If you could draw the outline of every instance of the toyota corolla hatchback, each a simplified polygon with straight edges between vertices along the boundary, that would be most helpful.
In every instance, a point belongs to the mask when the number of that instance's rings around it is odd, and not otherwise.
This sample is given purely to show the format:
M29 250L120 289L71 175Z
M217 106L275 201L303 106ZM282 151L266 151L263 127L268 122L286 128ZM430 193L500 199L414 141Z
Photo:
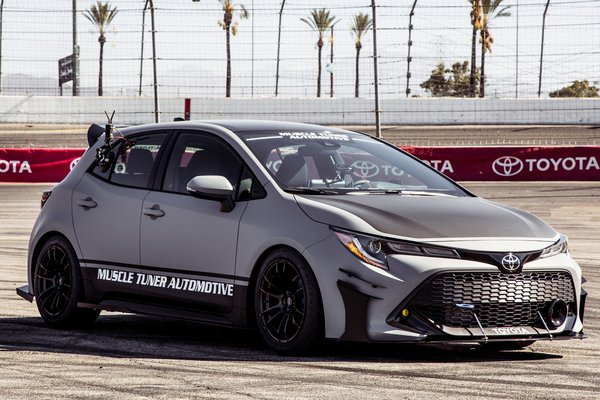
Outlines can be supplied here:
M42 209L32 232L28 258L28 285L18 289L20 295L36 303L41 316L51 326L59 328L89 326L103 310L167 316L227 326L255 329L270 349L293 355L313 348L323 339L369 342L476 342L502 348L522 348L537 340L583 338L583 314L585 299L580 268L570 256L565 238L532 214L481 199L402 150L364 134L314 125L267 121L210 121L166 123L124 128L98 138L91 128L90 147L70 174L42 197Z

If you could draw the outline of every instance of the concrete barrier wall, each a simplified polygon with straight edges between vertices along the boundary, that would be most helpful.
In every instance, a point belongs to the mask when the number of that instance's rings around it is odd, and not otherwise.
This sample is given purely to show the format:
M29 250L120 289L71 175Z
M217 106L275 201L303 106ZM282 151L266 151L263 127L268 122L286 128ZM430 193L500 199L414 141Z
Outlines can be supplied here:
M412 98L408 99L382 99L381 104L381 119L383 125L451 125L512 124L593 125L600 124L600 99L486 99ZM288 120L324 124L351 125L371 125L375 123L373 99L353 98L332 99L328 98L314 99L263 98L257 99L192 98L191 119L219 119L242 118ZM85 124L97 121L105 121L104 111L116 111L115 124L136 124L154 122L154 102L152 98L142 97L69 97L31 96L0 96L0 123L40 123ZM184 112L184 98L165 98L160 100L159 108L161 121L172 121L174 117L182 117Z

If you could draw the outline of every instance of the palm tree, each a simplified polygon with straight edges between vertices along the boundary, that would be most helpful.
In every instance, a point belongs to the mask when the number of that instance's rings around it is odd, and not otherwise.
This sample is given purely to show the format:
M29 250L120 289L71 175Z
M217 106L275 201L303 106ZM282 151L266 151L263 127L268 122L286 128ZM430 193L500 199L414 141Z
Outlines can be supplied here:
M335 17L331 15L329 10L323 9L318 10L314 8L311 12L311 16L309 19L301 18L301 20L311 27L311 29L318 32L318 39L317 43L318 51L318 66L317 89L317 97L320 97L321 93L321 67L322 61L321 59L324 33L334 24Z
M355 15L350 27L351 33L355 40L356 55L355 66L355 97L359 97L359 57L360 51L362 47L361 39L368 31L372 26L372 21L368 14L360 12Z
M507 11L511 6L500 7L503 0L481 0L481 4L482 20L480 32L481 34L481 43L482 47L481 52L480 93L479 97L485 97L485 54L487 51L491 51L491 46L493 42L493 38L489 31L489 23L497 17L504 17L512 15Z
M91 6L90 9L85 12L84 15L89 21L97 27L99 34L98 41L100 45L99 62L98 91L98 96L103 96L103 57L104 45L106 42L105 32L108 27L118 12L117 8L115 7L111 9L109 2L103 3L99 0L98 0L96 4Z
M234 21L234 14L236 10L236 7L233 0L220 0L224 14L223 20L218 22L218 23L225 32L226 36L227 68L226 71L226 96L228 99L231 95L231 54L230 37L232 33L235 37L238 30L238 21ZM240 4L239 19L248 19L249 14L244 5Z
M477 72L476 61L476 53L477 33L481 28L482 24L481 11L481 0L468 0L472 6L472 10L470 14L471 18L472 30L471 55L471 65L469 85L470 91L470 96L475 98L476 92L477 81L476 76Z

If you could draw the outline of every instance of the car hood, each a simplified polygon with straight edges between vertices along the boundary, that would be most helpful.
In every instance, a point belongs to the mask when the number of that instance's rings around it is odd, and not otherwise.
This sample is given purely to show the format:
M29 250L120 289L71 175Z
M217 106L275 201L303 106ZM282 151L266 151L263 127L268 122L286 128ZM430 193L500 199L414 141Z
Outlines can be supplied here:
M559 235L555 230L538 218L526 212L476 197L416 196L399 194L329 195L296 195L296 201L303 211L313 220L341 228L375 234L423 240L483 239L502 238L513 240L523 239L548 241L557 239Z

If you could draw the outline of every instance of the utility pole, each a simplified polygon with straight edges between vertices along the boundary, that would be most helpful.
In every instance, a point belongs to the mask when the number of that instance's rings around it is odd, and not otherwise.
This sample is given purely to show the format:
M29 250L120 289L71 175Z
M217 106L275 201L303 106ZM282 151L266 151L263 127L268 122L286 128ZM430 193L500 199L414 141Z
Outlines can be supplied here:
M373 40L373 44L374 78L375 100L375 109L376 131L376 137L381 139L380 105L379 100L378 65L377 46L377 42L376 35L377 37L376 13L376 7L375 0L371 0L372 14Z
M72 39L73 51L72 55L73 59L72 66L73 75L72 86L72 96L79 96L79 47L77 41L77 0L72 0Z
M157 74L157 69L156 46L156 40L155 36L156 32L155 23L155 11L154 7L153 0L146 0L146 6L149 5L151 13L152 44L153 58L153 75L154 97L154 106L155 122L160 122L159 105L158 91Z
M543 60L544 43L545 25L547 11L551 0L547 0L547 1L543 15L542 33L541 44L540 62L539 73L538 94L538 98L541 97L542 74Z
M409 97L411 91L409 86L409 82L411 77L410 69L410 65L412 60L411 53L411 48L413 43L412 40L412 29L413 31L412 19L414 15L414 11L418 0L415 0L409 15L409 21L408 44L407 66L406 81L406 97Z
M277 45L277 50L276 71L275 94L276 97L278 94L279 75L280 55L281 36L282 16L286 0L282 0L281 8L279 14L278 36Z
M0 3L0 95L2 91L2 44L3 24L3 12L4 0L1 0Z

